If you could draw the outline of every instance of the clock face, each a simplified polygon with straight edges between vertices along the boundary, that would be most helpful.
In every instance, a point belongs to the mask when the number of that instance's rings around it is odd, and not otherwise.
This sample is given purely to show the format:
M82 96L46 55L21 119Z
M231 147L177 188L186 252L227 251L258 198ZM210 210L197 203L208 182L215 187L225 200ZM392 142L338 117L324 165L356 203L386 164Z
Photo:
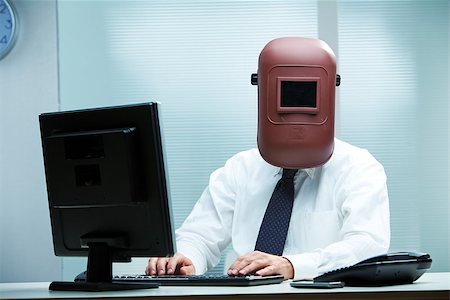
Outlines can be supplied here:
M0 59L7 54L13 45L15 37L16 25L16 20L13 9L9 3L5 0L0 0Z

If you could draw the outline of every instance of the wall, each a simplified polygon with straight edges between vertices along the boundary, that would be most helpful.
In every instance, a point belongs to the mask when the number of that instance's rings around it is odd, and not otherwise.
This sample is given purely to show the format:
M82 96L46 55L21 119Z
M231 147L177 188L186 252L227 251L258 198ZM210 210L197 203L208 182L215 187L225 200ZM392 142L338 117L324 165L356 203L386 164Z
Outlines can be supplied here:
M10 54L0 61L0 282L27 281L49 281L61 278L61 259L55 257L53 253L47 204L37 116L42 112L58 110L58 76L56 0L12 0L20 18L20 30L17 42ZM448 221L449 211L447 186L447 195L441 194L439 205L428 205L433 209L423 210L417 213L425 216L425 226L416 230L423 238L419 241L403 236L398 240L404 248L411 240L412 246L428 251L430 242L440 246L440 251L431 251L437 263L432 267L437 271L448 271L448 238L435 233L448 233L449 226ZM329 32L334 22L324 13L320 17L320 12L336 4L326 1L319 4L319 36L324 37L324 33ZM76 96L73 92L84 92L80 88L82 81L77 80L73 91L62 83L62 89L66 88L68 96L76 97L80 101L87 101L82 105L97 105L85 97ZM124 87L128 82L136 83L131 80L122 82L121 88L132 93L115 96L121 101L126 98L140 97L136 86ZM72 55L91 55L91 52L84 54L78 52L80 48L63 58L66 63L77 64ZM104 78L100 83L93 81L95 87L104 92L109 90L108 80ZM248 85L248 74L256 69L252 67L248 70L240 70L244 77L243 82ZM448 150L447 162L440 165L442 174L448 175ZM90 97L94 97L103 105L103 94L88 93ZM84 268L84 264L75 261L73 269ZM345 86L349 86L348 74L342 74ZM434 172L433 168L437 163L429 164L430 169L423 176ZM153 88L149 91L159 97L162 92ZM72 108L82 104L68 102L67 108ZM423 193L433 190L434 186L426 185ZM186 192L174 181L173 185L178 191ZM448 124L448 114L442 116L443 124ZM74 10L66 10L78 21ZM338 125L344 136L346 125ZM419 210L428 204L422 203L413 210ZM448 135L442 138L449 147ZM437 219L430 212L442 214ZM409 227L404 226L405 232L413 232ZM327 41L337 47L338 41ZM91 43L85 47L89 49L96 46ZM87 11L81 11L79 15L86 16ZM448 106L448 88L446 89L446 98ZM426 201L437 203L430 197ZM393 205L395 200L395 195L391 195ZM324 17L330 23L322 23ZM343 118L349 120L355 117L355 113L349 118ZM177 133L173 129L168 135ZM249 115L248 120L252 119L255 115ZM212 167L207 165L208 174ZM445 114L446 109L442 109L440 113ZM71 273L66 279L73 278ZM434 24L431 19L427 24ZM339 54L345 53L340 48ZM143 82L146 89L148 82ZM69 35L61 35L67 39ZM105 67L101 65L97 71ZM421 76L427 76L425 71ZM108 94L107 101L111 101ZM404 214L399 211L397 215ZM86 59L80 61L86 63Z
M53 253L45 184L38 120L38 115L43 112L54 111L58 109L57 29L56 0L39 1L16 0L11 1L19 17L19 31L15 46L7 56L0 60L0 260L0 282L43 281L58 280L61 276L60 258L56 258Z
M391 251L417 250L429 253L433 259L432 272L449 271L449 238L448 215L449 205L448 182L448 99L448 77L449 43L448 18L449 2L444 0L424 1L364 1L346 0L339 2L339 44L342 81L341 89L341 137L348 142L367 148L384 165L388 178L391 218Z
M176 227L184 219L204 187L211 171L221 165L229 155L253 145L255 134L256 90L248 84L248 75L256 70L256 58L264 44L272 38L289 35L319 37L327 41L338 55L337 60L342 83L338 90L336 132L338 137L355 145L366 148L383 164L387 173L391 213L391 251L421 251L430 253L433 258L432 271L449 271L448 234L448 127L448 89L444 81L448 80L448 0L423 1L286 1L278 3L267 1L245 2L230 0L220 2L187 0L155 1L129 1L126 9L116 1L81 2L63 1L59 4L61 108L67 109L116 104L157 99L162 103L165 138ZM63 277L70 278L84 267L85 262L78 263L70 259L63 259ZM79 17L87 12L93 16L80 26Z

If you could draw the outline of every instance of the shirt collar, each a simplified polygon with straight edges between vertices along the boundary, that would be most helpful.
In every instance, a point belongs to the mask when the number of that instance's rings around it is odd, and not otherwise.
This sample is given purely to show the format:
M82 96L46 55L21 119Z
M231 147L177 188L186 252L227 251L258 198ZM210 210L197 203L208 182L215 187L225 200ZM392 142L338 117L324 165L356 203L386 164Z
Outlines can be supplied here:
M306 168L304 169L299 169L299 172L297 172L296 177L300 172L304 172L311 178L309 179L313 179L317 168ZM283 168L277 167L276 168L276 172L275 170L274 176L276 176L283 173Z

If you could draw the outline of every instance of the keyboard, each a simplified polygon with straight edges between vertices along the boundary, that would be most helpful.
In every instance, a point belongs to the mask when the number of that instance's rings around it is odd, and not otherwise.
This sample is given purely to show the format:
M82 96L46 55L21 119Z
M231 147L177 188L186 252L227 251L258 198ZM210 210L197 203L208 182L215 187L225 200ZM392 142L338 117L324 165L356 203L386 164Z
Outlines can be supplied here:
M146 283L157 283L163 286L238 286L251 286L281 283L284 279L282 275L256 276L257 275L239 276L217 275L169 275L157 276L135 275L131 275L113 276L113 282L123 282Z

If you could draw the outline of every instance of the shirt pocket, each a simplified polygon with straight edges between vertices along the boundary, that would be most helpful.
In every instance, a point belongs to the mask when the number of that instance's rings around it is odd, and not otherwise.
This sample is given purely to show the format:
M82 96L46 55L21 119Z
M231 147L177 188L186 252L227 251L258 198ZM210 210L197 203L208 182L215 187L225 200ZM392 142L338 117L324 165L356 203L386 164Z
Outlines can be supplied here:
M340 240L340 231L342 226L342 222L338 215L337 211L321 211L317 212L300 213L292 217L290 225L292 229L290 235L289 252L298 253L312 251L318 248L324 248L331 244Z

